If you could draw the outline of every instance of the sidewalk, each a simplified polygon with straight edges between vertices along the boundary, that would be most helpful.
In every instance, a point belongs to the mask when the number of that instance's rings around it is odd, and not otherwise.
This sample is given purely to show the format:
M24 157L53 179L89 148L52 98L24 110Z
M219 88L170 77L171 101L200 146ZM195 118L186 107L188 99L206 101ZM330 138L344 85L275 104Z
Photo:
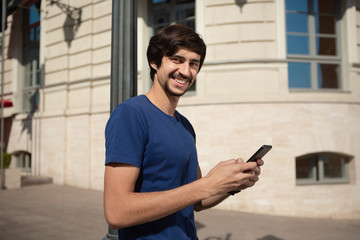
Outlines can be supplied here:
M0 240L40 240L44 239L59 240L100 240L107 234L107 225L103 217L102 192L52 184L24 187L20 189L0 191ZM196 222L200 240L323 240L360 240L360 221L319 219L311 219L273 216L216 210L208 210L196 214Z

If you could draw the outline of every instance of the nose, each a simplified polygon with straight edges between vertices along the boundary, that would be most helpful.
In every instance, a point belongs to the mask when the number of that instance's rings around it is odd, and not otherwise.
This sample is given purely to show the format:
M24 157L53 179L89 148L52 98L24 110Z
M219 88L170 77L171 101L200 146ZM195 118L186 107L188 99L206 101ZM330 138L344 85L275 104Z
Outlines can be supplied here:
M191 73L190 71L190 67L189 63L185 62L184 63L183 62L179 68L179 73L183 75L183 76L190 77Z

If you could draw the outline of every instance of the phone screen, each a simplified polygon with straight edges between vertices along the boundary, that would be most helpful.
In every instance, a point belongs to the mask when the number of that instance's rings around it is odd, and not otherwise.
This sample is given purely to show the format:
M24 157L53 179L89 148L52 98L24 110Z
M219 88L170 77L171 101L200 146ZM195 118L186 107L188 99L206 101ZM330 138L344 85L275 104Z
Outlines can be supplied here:
M265 154L271 150L272 146L270 145L264 145L262 146L251 156L247 162L252 161L256 161L257 159L261 159L261 158L266 155Z

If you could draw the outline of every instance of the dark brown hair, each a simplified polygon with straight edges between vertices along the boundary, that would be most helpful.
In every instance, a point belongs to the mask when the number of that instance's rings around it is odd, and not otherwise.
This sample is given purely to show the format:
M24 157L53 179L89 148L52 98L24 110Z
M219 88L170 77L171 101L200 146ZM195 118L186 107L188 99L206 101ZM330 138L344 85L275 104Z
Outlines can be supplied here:
M202 38L192 29L184 25L178 24L168 26L164 27L157 31L155 35L150 39L149 45L147 51L147 57L150 68L150 76L153 81L156 70L151 67L150 63L154 63L160 68L163 56L170 56L174 55L177 51L181 49L185 49L196 53L200 55L200 61L199 72L204 62L206 51L206 46Z

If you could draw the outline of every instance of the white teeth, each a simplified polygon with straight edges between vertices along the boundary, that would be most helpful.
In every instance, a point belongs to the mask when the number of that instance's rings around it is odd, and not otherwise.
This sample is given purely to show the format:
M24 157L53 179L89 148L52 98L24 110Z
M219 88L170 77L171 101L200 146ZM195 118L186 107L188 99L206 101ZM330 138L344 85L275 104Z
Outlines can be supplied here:
M185 80L175 79L175 81L181 84L185 84L186 81Z

